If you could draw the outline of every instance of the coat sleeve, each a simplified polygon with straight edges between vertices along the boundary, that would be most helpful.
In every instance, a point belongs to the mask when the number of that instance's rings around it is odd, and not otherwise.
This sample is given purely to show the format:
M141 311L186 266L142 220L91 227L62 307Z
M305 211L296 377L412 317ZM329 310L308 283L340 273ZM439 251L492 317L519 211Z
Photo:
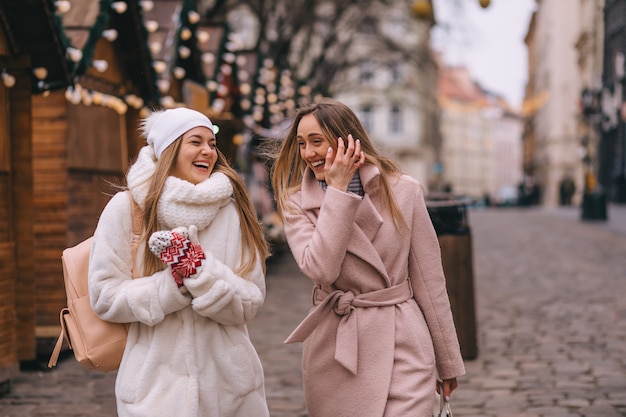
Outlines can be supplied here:
M293 213L285 209L284 218L284 227L285 235L293 255L301 271L311 279L316 285L331 286L339 276L350 239L361 197L352 193L345 193L328 186L316 223L304 213L304 209L298 203L300 193L295 194L290 201L294 209Z
M412 223L411 247L409 257L409 271L415 299L423 312L430 331L434 346L437 370L440 378L446 379L465 375L465 370L451 311L442 264L439 242L426 207L422 191L418 189L415 200Z
M109 202L101 214L95 233L90 256L88 282L91 305L98 316L107 321L124 323L139 322L149 325L155 325L162 321L166 315L178 311L191 303L191 299L181 293L168 270L158 272L148 277L132 278L131 234L132 236L131 202L126 193L118 193Z
M242 242L242 232L237 211L232 204L223 208L207 229L200 232L198 237L206 257L197 275L184 280L184 285L193 297L192 306L197 313L225 325L237 325L244 324L254 318L264 302L266 290L265 285L265 274L263 268L263 261L258 255L253 270L244 276L235 272L241 264Z
M237 325L244 324L253 319L264 302L265 294L265 276L262 266L262 262L259 257L254 268L246 277L239 276L229 267L218 260L210 251L204 250L206 258L198 277L185 279L185 286L189 291L193 298L192 306L197 313L225 325Z

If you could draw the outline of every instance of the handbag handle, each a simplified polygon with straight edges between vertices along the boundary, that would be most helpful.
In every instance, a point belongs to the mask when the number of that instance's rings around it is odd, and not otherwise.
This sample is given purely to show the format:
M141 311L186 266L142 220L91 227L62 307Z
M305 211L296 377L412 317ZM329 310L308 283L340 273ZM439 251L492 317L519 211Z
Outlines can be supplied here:
M440 389L440 401L439 412L437 417L453 417L452 411L451 409L450 402L445 400L443 388L443 382L442 380L438 380L438 384Z

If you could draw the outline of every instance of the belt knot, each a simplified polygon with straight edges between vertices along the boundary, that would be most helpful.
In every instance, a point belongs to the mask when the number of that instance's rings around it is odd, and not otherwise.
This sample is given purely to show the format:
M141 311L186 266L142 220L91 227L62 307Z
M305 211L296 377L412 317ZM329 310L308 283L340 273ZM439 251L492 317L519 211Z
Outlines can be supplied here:
M337 315L346 315L350 313L352 307L352 303L355 298L354 292L349 291L344 292L339 294L341 294L337 299L333 309Z

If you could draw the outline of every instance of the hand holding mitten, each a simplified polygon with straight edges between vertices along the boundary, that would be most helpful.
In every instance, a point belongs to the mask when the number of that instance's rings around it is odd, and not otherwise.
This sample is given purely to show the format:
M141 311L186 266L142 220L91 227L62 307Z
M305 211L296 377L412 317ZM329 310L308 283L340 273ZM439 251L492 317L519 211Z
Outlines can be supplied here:
M173 276L179 288L183 286L183 279L192 276L197 272L206 256L197 240L197 228L194 226L190 226L187 232L180 229L175 229L171 231L158 231L153 233L149 240L149 247L153 254L158 257L161 261L171 266Z

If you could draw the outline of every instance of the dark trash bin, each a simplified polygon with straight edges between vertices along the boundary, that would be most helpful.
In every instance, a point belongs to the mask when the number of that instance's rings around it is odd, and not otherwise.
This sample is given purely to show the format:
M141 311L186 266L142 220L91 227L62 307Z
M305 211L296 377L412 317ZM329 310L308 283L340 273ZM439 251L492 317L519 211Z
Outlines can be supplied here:
M469 225L467 208L471 201L448 194L430 194L426 200L426 205L438 238L441 249L442 262L447 284L447 288L462 355L464 359L475 359L478 355L476 319L475 314L473 258L471 231Z
M584 191L581 216L582 220L596 220L603 221L607 220L607 206L606 195L601 190L590 191L592 192Z

